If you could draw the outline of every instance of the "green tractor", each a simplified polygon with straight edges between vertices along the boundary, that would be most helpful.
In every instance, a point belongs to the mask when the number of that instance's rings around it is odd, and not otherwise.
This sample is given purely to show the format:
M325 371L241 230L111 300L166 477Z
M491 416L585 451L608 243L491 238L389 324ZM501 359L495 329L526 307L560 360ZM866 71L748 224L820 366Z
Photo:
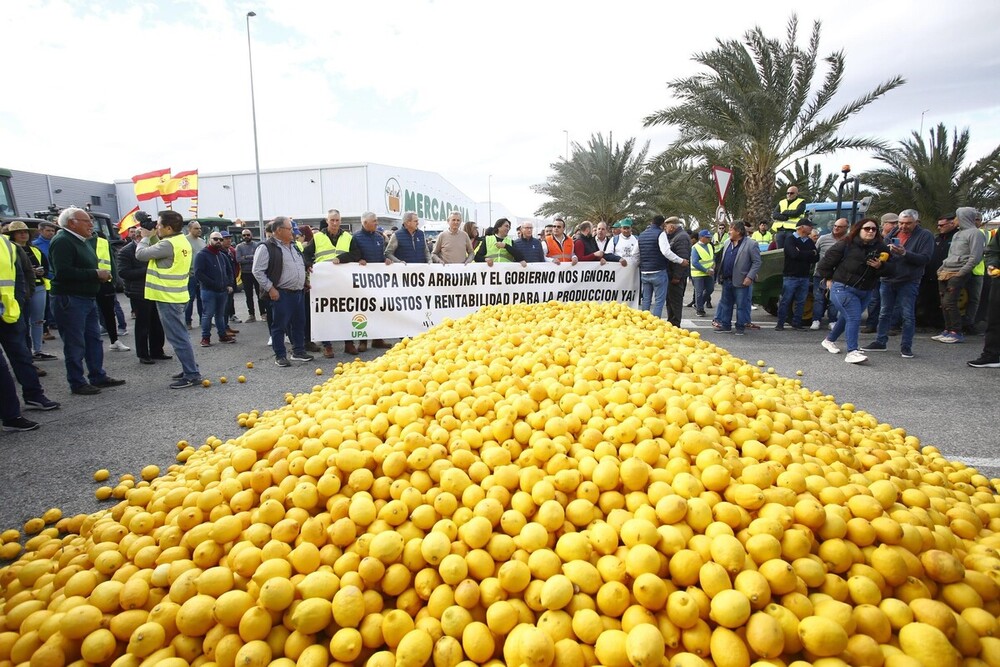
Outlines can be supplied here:
M4 225L10 222L17 221L24 222L30 229L37 229L38 224L43 221L37 215L34 217L18 216L14 194L11 182L12 176L11 170L0 168L0 225Z

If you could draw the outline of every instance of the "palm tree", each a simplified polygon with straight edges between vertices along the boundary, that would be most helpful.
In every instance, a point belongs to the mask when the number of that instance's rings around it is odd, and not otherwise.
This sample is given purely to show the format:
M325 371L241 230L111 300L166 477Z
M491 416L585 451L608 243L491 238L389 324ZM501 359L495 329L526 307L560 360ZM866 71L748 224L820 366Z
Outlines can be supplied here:
M837 196L836 190L838 174L824 174L820 165L816 164L811 167L808 159L798 160L789 168L784 169L778 177L776 185L779 193L791 185L798 186L800 195L808 201L813 202L835 201Z
M953 129L953 138L950 144L947 130L943 123L929 130L929 144L917 131L897 145L877 151L876 158L886 166L861 175L862 182L877 192L877 202L879 210L898 211L908 208L915 208L925 221L934 221L941 215L954 210L960 206L972 206L983 212L987 220L1000 209L1000 146L995 147L992 152L969 166L965 166L970 138L968 128L961 132Z
M742 170L747 206L745 217L754 223L770 220L776 175L796 160L846 149L878 149L883 143L869 138L838 136L844 122L883 95L905 82L900 76L893 77L871 91L825 116L824 111L839 91L846 63L841 50L825 56L828 68L817 90L812 91L819 58L820 22L815 22L807 49L797 46L797 16L791 15L784 42L767 37L759 26L745 34L743 42L718 40L716 49L694 55L694 60L709 70L668 84L680 103L647 116L644 125L676 124L680 135L663 156L670 159L696 159L706 163L709 152L719 152L731 161L717 163Z
M550 164L555 173L543 184L531 186L534 192L548 196L549 200L535 211L535 215L544 216L559 215L572 221L593 220L615 221L628 215L636 215L647 211L646 198L641 186L647 160L648 142L636 153L635 139L631 138L622 145L612 144L610 136L607 141L600 132L591 137L586 147L574 142L570 159Z

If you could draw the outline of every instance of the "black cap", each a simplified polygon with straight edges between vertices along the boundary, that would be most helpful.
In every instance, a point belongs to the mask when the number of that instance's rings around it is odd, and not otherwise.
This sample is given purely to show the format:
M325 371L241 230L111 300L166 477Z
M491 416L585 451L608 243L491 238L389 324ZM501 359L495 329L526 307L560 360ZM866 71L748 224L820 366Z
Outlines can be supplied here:
M953 211L940 216L939 220L940 219L954 220L957 217L956 212Z

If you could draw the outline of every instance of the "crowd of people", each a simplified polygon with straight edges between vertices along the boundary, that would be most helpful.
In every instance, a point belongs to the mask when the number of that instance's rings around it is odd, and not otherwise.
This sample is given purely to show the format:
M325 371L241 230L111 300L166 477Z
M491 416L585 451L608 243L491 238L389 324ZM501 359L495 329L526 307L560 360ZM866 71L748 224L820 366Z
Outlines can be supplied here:
M996 233L984 229L982 215L974 208L964 207L937 220L937 236L920 226L919 212L913 209L884 214L880 220L865 218L851 226L846 218L836 220L830 233L817 237L807 216L798 218L794 233L783 238L783 280L775 330L784 331L786 322L795 330L820 330L825 314L830 331L820 344L833 355L842 352L836 341L843 335L847 349L845 361L854 365L866 362L870 353L887 351L890 335L900 334L899 352L902 358L913 359L918 299L922 293L936 301L919 304L926 318L940 312L944 329L931 339L944 344L964 343L966 335L977 333L977 325L986 320L985 343L981 356L967 363L974 368L1000 368L999 290L984 283L984 276L1000 277L1000 249ZM811 289L813 296L812 323L803 321L803 308ZM860 334L875 334L874 341L861 345ZM961 295L966 295L964 313L959 309ZM981 301L980 295L985 291L992 296ZM763 231L755 237L764 242Z
M711 321L716 330L742 335L758 327L751 320L753 290L761 265L761 249L780 247L784 255L783 283L775 330L819 330L825 318L829 329L821 344L831 353L840 353L837 341L844 335L849 363L863 363L868 353L886 351L890 335L900 332L900 355L912 359L917 301L922 282L935 280L945 329L933 339L946 344L960 343L976 323L983 277L1000 278L1000 239L982 229L982 216L967 206L939 220L937 237L919 226L919 213L912 209L854 223L838 219L828 234L818 235L801 209L797 190L789 189L786 206L778 205L774 229L764 222L751 234L742 221L721 224L715 234L707 230L690 232L678 217L655 216L641 233L633 234L633 220L582 222L571 232L561 217L544 227L537 238L531 221L517 227L502 217L480 235L477 225L452 212L443 231L432 238L424 233L414 212L403 213L400 229L382 230L374 213L364 213L357 233L342 226L340 211L330 210L317 230L280 215L267 224L264 239L257 241L249 228L240 229L238 244L228 231L212 231L206 243L197 220L186 226L179 212L161 211L156 222L128 229L128 242L116 253L106 239L94 234L90 213L77 207L63 210L57 224L46 220L35 230L18 221L8 225L0 239L0 412L4 430L32 430L40 426L22 415L15 378L26 410L53 410L61 407L45 395L38 378L46 373L37 363L59 358L43 348L58 330L70 392L79 395L94 395L126 383L105 373L103 335L109 338L110 350L131 351L122 341L127 321L116 296L119 290L126 294L133 319L134 351L140 364L150 365L176 358L180 367L169 386L180 390L203 382L190 336L197 310L201 348L219 344L237 343L235 295L242 290L250 322L267 321L275 364L282 367L313 360L312 352L334 357L333 341L312 342L307 292L311 270L319 262L370 264L415 263L463 264L612 262L638 265L640 307L680 327L688 282L694 287L690 303L697 316L706 316L717 285L721 293ZM982 356L968 364L978 368L1000 368L1000 289L994 289L981 310L988 325ZM344 352L351 355L366 351L368 342L345 341ZM804 306L809 292L813 295L812 320L804 321ZM961 291L969 293L963 317L958 306ZM874 341L861 346L860 334L875 333ZM373 340L372 348L388 348L385 340Z

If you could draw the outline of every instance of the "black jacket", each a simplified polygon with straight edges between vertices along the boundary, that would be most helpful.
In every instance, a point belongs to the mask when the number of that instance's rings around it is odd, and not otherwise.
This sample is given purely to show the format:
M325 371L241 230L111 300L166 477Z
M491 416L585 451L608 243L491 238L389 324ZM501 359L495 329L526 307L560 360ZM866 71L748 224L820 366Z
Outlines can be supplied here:
M137 260L135 256L136 250L136 242L130 242L119 250L117 255L119 276L124 282L124 290L126 295L130 297L143 297L144 293L148 263Z
M868 259L877 258L882 253L888 253L888 248L881 240L864 244L858 236L851 241L845 239L837 243L826 252L815 273L822 278L834 281L861 290L869 290L875 287L881 274L887 270L887 263L883 264L878 270L867 265Z
M813 265L817 262L818 254L815 244L811 238L800 239L797 234L793 235L785 240L784 247L784 260L783 275L791 277L810 277L813 273Z

